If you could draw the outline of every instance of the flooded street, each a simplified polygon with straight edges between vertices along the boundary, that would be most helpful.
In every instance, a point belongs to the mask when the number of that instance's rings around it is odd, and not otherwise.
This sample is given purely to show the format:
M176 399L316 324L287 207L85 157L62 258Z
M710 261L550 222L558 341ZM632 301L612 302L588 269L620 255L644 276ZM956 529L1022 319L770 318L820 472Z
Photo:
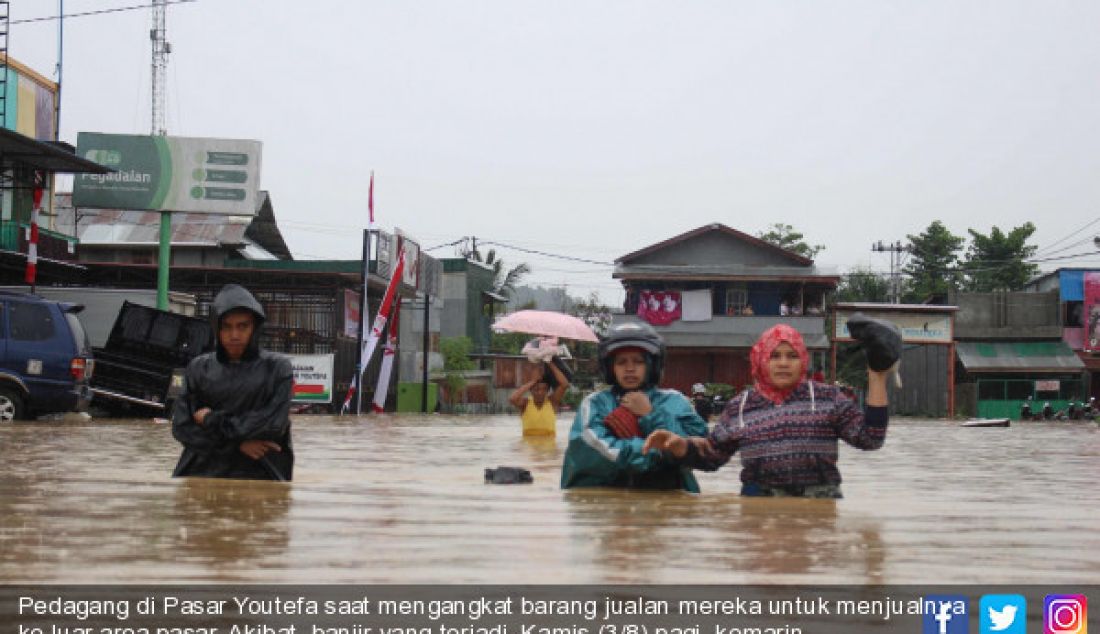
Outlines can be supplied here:
M295 480L292 484L169 478L180 451L168 427L144 419L0 424L0 580L9 583L175 582L366 583L855 583L1099 583L1100 574L1100 428L1094 423L1016 423L1010 428L964 428L942 421L892 420L885 448L868 454L842 446L843 501L740 499L737 464L698 478L704 493L560 490L557 482L570 418L559 419L557 439L523 439L516 416L452 417L436 415L347 419L310 416L294 417ZM484 485L484 467L525 466L534 474L534 485Z

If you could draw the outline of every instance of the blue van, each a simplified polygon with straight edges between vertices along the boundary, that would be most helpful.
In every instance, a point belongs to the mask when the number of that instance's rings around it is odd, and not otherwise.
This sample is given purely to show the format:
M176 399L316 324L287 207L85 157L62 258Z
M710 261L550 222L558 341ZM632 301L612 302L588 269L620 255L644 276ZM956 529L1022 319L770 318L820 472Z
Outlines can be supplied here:
M0 421L28 418L47 413L86 410L92 397L89 382L94 369L91 349L84 329L76 314L83 310L82 305L46 300L34 295L0 291Z

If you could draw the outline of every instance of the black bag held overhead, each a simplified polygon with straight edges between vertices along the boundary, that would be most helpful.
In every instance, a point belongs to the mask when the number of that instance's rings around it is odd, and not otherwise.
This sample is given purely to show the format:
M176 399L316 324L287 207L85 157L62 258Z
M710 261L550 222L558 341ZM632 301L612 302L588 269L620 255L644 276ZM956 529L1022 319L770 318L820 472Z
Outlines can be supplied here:
M884 371L893 366L900 358L902 350L902 335L897 326L888 322L868 317L856 311L847 321L847 326L852 338L858 341L865 351L868 367L875 371Z
M530 472L526 469L514 467L499 466L497 469L485 468L485 483L502 484L533 483L533 478Z

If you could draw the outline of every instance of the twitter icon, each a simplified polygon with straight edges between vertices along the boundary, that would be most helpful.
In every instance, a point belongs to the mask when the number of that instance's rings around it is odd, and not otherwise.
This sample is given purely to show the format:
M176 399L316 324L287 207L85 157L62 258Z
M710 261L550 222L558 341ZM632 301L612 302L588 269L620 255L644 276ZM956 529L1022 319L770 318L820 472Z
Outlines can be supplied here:
M996 595L983 595L980 600L979 607L979 634L1026 634L1026 600L1022 595L1010 594L1000 594Z

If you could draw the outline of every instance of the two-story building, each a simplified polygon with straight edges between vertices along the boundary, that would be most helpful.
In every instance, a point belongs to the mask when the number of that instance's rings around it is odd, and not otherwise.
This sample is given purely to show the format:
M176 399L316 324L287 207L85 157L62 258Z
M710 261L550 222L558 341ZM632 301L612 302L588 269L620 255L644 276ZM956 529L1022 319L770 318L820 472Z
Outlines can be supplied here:
M27 261L30 230L36 190L39 194L40 211L37 221L37 284L64 283L81 275L83 269L75 263L75 238L60 231L54 224L55 213L51 196L55 173L108 173L108 169L77 155L72 145L59 141L57 127L58 85L7 55L6 51L0 50L0 284L23 284Z
M1080 401L1086 391L1083 379L1085 365L1063 340L1058 292L1044 288L1043 292L950 292L950 302L958 306L955 327L957 414L996 418L1004 417L1019 418L1022 405L1031 399L1033 413L1046 402L1056 411L1063 409L1072 401Z
M716 222L616 258L613 277L620 280L627 294L623 313L613 315L613 324L645 320L664 337L668 352L662 384L688 393L693 383L724 383L739 388L751 382L749 351L761 333L778 322L790 325L802 333L816 366L824 368L829 342L825 328L824 306L829 293L837 289L839 274L816 267L813 260Z
M1100 270L1081 268L1061 268L1035 278L1024 288L1029 291L1057 293L1057 313L1052 324L1057 326L1062 341L1078 356L1088 373L1087 395L1100 395L1100 308Z

